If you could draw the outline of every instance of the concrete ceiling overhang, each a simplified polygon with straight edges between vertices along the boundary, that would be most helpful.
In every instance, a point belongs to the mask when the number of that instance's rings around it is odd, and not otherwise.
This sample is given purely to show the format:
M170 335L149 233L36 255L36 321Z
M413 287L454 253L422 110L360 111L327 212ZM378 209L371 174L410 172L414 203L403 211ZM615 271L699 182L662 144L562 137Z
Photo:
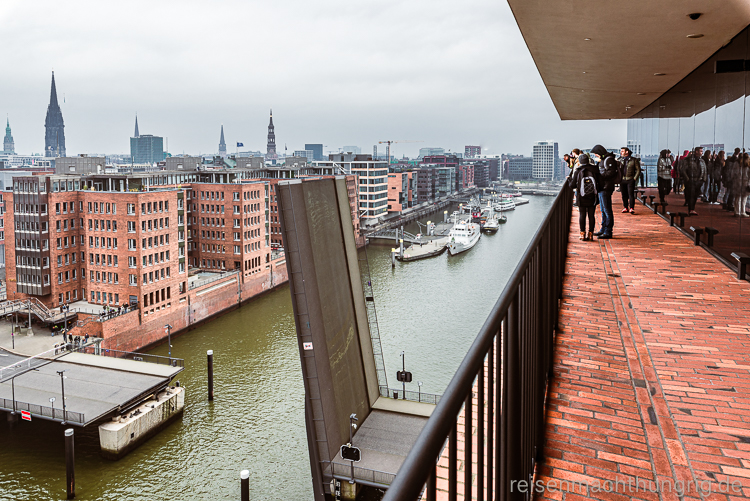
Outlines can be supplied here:
M561 119L574 120L629 118L646 107L679 82L750 24L750 0L508 0L521 32ZM689 17L690 13L702 13L696 21ZM697 34L704 35L699 38L687 38Z

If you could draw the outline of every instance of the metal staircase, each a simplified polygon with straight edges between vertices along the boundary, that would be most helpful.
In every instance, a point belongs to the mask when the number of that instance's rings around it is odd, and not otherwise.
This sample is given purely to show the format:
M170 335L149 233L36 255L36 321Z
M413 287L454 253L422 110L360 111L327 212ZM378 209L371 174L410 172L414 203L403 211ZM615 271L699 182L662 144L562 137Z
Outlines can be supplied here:
M367 252L366 244L363 249L358 251L358 261L363 289L365 298L365 303L372 346L379 386L381 392L384 387L387 395L387 380L377 318Z

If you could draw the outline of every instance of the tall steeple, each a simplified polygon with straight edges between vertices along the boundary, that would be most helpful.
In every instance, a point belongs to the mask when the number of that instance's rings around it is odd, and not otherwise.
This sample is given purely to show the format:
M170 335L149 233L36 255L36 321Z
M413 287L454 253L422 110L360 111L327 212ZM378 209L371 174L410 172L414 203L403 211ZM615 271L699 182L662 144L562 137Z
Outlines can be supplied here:
M52 73L50 101L47 112L45 123L45 157L65 157L66 154L63 117L58 103L54 72Z
M4 139L3 144L3 154L15 154L14 146L14 142L13 138L11 134L11 129L9 123L9 121L6 117L6 130Z
M226 145L224 135L223 123L221 126L221 132L219 146L219 155L225 158L227 155Z
M268 128L267 145L267 150L266 159L270 160L274 160L278 158L276 151L275 132L272 115L272 108L270 111L270 120Z
M140 137L139 131L137 118L137 114L136 113L135 121L135 125L134 136L132 136L136 138Z

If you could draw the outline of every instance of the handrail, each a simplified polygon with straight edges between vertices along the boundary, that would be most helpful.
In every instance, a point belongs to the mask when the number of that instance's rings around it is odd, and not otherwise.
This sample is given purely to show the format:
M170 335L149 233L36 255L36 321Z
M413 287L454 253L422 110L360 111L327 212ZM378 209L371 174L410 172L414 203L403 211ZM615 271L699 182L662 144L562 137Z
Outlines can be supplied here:
M222 279L227 278L233 275L237 275L239 277L239 270L232 270L218 273L217 276L210 277L188 284L188 291L202 286Z
M492 460L487 464L487 491L496 490L496 500L521 499L523 495L510 489L510 481L528 480L541 449L541 436L547 375L550 371L553 334L557 319L558 301L561 293L572 203L571 189L564 185L474 341L383 499L387 501L418 499L427 481L428 500L435 491L436 466L447 440L449 449L449 497L456 492L457 468L457 418L464 404L472 402L475 379L479 387L477 397L482 414L478 421L481 433L477 442L482 474L484 470L483 455L485 421L487 430L487 455L492 459L493 425L497 424L496 474L493 483ZM487 395L487 418L484 417L484 400L485 364L488 368ZM497 394L493 395L493 357L497 357ZM471 426L472 405L468 405L464 422ZM471 483L471 464L467 461L465 470L466 478ZM493 401L497 401L498 414L490 419ZM478 488L484 489L484 476L477 475ZM467 450L464 457L472 457L471 450Z

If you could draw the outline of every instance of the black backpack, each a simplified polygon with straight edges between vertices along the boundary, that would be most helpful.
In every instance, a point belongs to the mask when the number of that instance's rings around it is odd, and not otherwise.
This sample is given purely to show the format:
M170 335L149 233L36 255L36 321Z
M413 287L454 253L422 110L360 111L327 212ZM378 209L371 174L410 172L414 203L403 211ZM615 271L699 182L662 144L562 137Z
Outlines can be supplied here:
M607 155L602 159L600 163L599 168L600 173L605 180L615 180L615 185L619 182L618 178L621 178L621 175L619 163L616 160L613 155Z

